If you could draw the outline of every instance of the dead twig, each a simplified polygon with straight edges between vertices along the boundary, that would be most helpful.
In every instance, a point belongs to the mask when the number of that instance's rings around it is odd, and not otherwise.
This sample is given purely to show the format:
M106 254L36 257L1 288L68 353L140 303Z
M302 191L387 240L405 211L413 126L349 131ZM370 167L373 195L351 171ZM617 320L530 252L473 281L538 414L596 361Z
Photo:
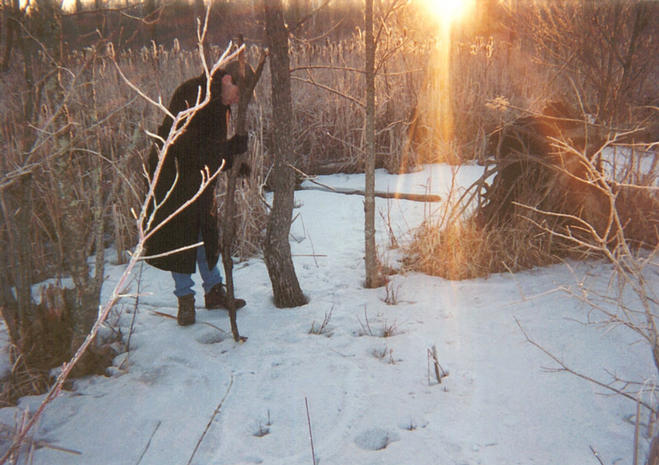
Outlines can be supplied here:
M139 306L139 300L141 293L141 287L143 271L143 262L142 262L138 273L137 284L137 290L135 296L135 301L133 309L133 313L129 330L129 332L126 344L126 352L130 352L130 344L132 336L134 330L134 326Z
M348 101L352 102L362 109L366 109L366 104L362 102L356 98L346 94L340 91L325 85L317 82L311 76L309 79L305 79L294 76L291 76L291 79L317 87L348 100Z
M161 421L159 420L156 425L152 433L149 438L145 447L137 462L136 461L136 465L139 465L144 457L150 446L152 440L155 435L161 424Z
M594 449L592 445L590 446L589 446L591 451L595 457L601 465L604 465L604 463L599 455L599 453Z
M427 349L427 354L428 364L432 363L437 384L441 384L443 378L448 377L449 373L443 369L439 362L438 357L437 350L435 345L433 345L432 348ZM430 386L430 367L428 367L428 383Z
M234 380L233 374L232 373L229 385L223 397L214 411L196 445L186 465L190 465L199 448L211 426L214 420L220 411L231 390Z
M515 322L524 336L527 342L537 348L561 367L550 371L566 372L592 383L641 405L646 408L651 412L655 413L655 408L647 402L635 397L629 393L616 388L601 381L572 369L555 355L532 339L524 329L518 319L515 317Z
M155 311L151 311L154 315L175 320L177 319L177 317L173 315L163 312ZM224 334L226 334L226 331L211 323L201 321L203 322L197 322L203 324L215 329Z
M307 397L305 397L305 403L307 419L309 435L311 448L312 457L312 461L313 465L316 465L316 457L314 447L313 437L312 432L310 416L309 410L308 401Z

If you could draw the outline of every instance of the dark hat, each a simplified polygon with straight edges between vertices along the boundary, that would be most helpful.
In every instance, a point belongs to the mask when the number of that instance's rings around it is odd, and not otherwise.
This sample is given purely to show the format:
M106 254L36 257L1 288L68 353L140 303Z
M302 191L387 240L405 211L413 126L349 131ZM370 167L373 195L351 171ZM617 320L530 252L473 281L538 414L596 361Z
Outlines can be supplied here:
M241 87L244 81L250 82L254 77L254 71L251 66L247 63L245 63L244 70L244 77L241 71L241 64L237 61L232 61L223 67L224 74L230 74L234 83Z

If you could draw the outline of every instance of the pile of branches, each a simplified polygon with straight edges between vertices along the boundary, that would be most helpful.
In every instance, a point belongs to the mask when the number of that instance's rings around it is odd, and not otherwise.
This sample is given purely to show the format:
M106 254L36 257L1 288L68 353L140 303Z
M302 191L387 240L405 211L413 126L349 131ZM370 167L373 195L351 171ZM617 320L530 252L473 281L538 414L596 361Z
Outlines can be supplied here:
M617 135L607 134L604 127L592 124L564 103L552 101L541 114L521 117L499 130L491 140L495 155L493 162L495 175L491 184L481 183L478 206L474 219L482 228L505 228L523 221L539 227L539 232L553 233L553 240L548 253L562 256L575 251L575 246L602 240L607 247L613 247L619 238L613 230L618 216L625 240L639 247L653 248L657 245L659 228L658 199L650 185L656 177L651 172L633 175L629 168L621 183L617 180L616 165L604 149L613 150L614 143L623 139ZM630 152L627 163L634 163L634 158L641 155ZM577 247L577 251L588 252L589 248Z
M485 174L461 197L475 199L476 205L469 216L463 215L465 202L459 202L451 219L442 224L425 224L418 233L408 256L412 268L451 279L466 279L498 272L515 271L554 263L566 257L583 258L613 251L622 245L637 250L644 248L655 249L659 241L659 198L655 187L657 157L620 148L624 137L590 122L564 103L552 102L541 113L520 117L498 130L489 140L489 153L495 154L486 164ZM629 165L624 169L610 159L615 150L622 152ZM644 157L648 162L643 170L629 168Z
M491 184L487 184L484 179L479 180L478 205L474 217L476 224L484 229L501 228L507 229L521 221L532 221L548 231L567 231L566 228L577 227L574 221L580 219L600 229L609 214L610 205L602 195L598 195L597 188L594 183L602 179L601 138L595 129L574 116L565 104L554 102L548 105L540 115L531 115L518 118L498 130L488 142L494 158L487 164L494 168L485 172L495 174ZM555 214L537 216L543 212ZM595 171L588 168L594 165Z

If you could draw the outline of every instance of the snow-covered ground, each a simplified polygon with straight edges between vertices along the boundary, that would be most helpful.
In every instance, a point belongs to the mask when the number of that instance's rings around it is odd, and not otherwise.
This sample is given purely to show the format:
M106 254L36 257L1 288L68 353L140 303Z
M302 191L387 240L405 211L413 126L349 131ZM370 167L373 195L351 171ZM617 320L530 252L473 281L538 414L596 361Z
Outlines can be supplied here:
M297 275L310 304L298 308L278 309L272 303L270 282L263 261L257 258L235 266L236 293L249 303L238 314L239 331L250 339L241 345L231 339L226 311L204 311L202 290L197 279L197 324L184 328L157 313L177 314L170 275L145 265L134 277L133 291L141 280L139 307L131 298L120 302L118 323L125 336L134 322L129 352L116 357L110 376L77 380L73 391L64 393L49 406L32 438L46 444L77 451L79 455L47 447L38 448L31 458L36 465L76 464L95 465L170 464L363 465L534 464L581 465L598 463L594 450L603 464L632 464L635 404L568 374L547 372L554 362L526 341L518 322L528 335L569 365L593 377L608 380L607 370L625 379L657 381L648 348L624 328L604 328L579 323L589 320L589 309L558 289L584 279L592 288L606 289L612 268L601 262L573 263L457 283L416 273L394 275L388 289L363 289L363 197L317 191L297 191L298 214L291 236ZM386 217L401 242L436 207L413 201L378 199L378 240L382 257L396 268L399 251L387 249ZM377 190L445 193L451 169L435 164L418 173L396 176L377 172ZM11 427L21 411L37 409L42 396L22 399L18 407L0 410L0 422ZM336 175L318 179L325 184L340 187L363 187L363 175ZM459 183L466 186L483 171L478 166L460 168ZM438 385L429 356L433 346L446 377ZM123 269L109 266L105 293L109 291ZM309 334L328 319L325 334ZM649 277L656 288L659 278L655 269ZM644 451L649 440L641 438Z

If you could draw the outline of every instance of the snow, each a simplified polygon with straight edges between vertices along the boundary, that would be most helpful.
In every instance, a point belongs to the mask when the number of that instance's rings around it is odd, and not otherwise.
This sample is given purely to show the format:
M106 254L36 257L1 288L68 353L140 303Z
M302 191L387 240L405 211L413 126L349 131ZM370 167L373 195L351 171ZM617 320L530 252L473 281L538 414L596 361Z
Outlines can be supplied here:
M213 465L230 464L313 465L310 424L316 464L362 465L385 464L538 464L577 465L598 463L591 446L605 464L632 464L635 404L569 374L546 371L556 367L549 357L527 342L523 331L570 366L598 379L608 379L607 370L622 378L656 382L649 349L625 328L581 324L594 318L589 308L559 289L585 279L591 287L606 291L612 268L604 262L569 263L525 272L457 282L415 273L393 275L388 291L397 303L386 304L387 288L363 289L363 197L311 190L296 192L297 214L290 240L299 281L310 303L300 308L280 309L273 306L270 283L263 260L256 258L233 268L237 295L247 300L247 306L238 313L239 332L249 338L243 345L232 341L226 311L204 311L200 281L197 275L197 324L184 328L155 312L177 315L170 275L145 265L133 275L133 293L140 281L139 305L130 297L120 302L115 320L125 336L133 325L129 352L117 356L109 376L80 379L49 406L31 437L44 446L33 451L32 463L39 465L187 464ZM399 251L390 249L384 218L388 218L398 239L403 241L435 206L405 200L377 199L378 241L382 258L396 267ZM376 190L445 194L452 168L434 164L419 172L397 176L378 171ZM22 411L35 411L44 396L22 398L18 406L0 410L0 422L11 428ZM319 182L337 187L363 187L362 175L321 176ZM466 187L483 172L481 166L466 166L458 169L459 184ZM428 352L434 347L446 376L437 384ZM124 268L108 265L106 296ZM323 335L309 332L328 320ZM649 277L655 288L659 278L655 270ZM642 434L642 448L646 451L648 439ZM77 451L78 455L51 446Z

